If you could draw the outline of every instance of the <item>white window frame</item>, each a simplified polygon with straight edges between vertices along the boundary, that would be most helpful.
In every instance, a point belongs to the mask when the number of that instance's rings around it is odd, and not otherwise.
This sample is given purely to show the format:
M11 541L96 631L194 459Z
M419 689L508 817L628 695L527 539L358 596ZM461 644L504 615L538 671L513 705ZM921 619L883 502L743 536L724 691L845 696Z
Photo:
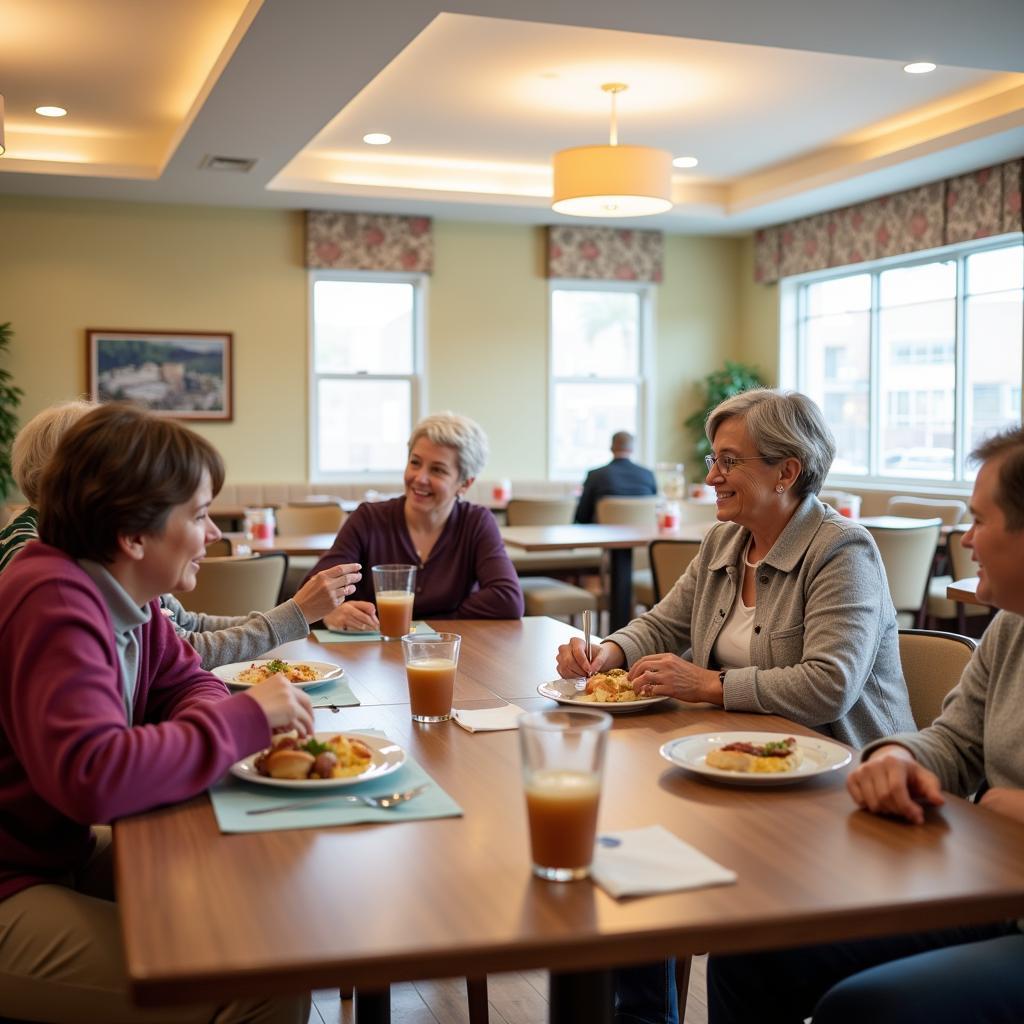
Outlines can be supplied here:
M311 483L351 482L356 483L400 480L403 466L390 473L373 470L326 473L319 470L319 380L406 380L410 382L411 407L410 422L415 425L422 417L427 406L427 389L425 377L426 355L426 326L429 275L421 273L360 271L310 270L308 274L307 357L309 408L308 432L309 444L308 476ZM407 283L413 285L413 367L411 373L317 373L315 362L315 314L314 293L316 284L321 281L348 281L368 283Z
M967 448L968 433L965 418L965 295L966 259L980 252L1010 247L1021 243L1021 233L1011 233L970 242L941 247L910 255L894 257L784 278L780 281L779 386L806 391L804 324L806 320L806 291L808 285L836 278L865 274L871 275L868 438L869 444L869 468L879 467L881 443L879 429L881 420L879 310L879 275L883 271L951 260L956 262L955 332L954 451L954 476L952 480L890 476L870 472L864 475L829 474L828 484L868 490L892 490L902 487L921 493L970 495L974 483L963 476L970 454ZM1023 399L1021 413L1024 420Z
M576 479L575 475L556 476L554 472L556 443L554 433L556 384L631 384L637 389L637 418L636 459L644 464L653 465L655 418L650 385L655 376L654 337L656 287L651 283L568 279L550 279L548 291L548 375L546 478L553 480ZM556 378L554 370L554 344L553 293L557 290L612 292L627 292L639 295L638 375L634 377L599 377L592 374Z

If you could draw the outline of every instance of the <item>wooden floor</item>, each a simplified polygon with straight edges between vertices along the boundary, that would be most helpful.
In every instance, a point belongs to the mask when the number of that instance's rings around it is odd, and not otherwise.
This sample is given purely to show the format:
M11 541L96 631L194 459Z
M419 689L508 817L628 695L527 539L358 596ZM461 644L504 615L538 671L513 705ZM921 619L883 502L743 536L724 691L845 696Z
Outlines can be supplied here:
M407 983L392 986L392 1024L468 1024L465 979L447 979L439 981ZM547 974L542 971L490 975L488 979L488 992L490 1004L490 1024L547 1024ZM352 1001L339 999L338 989L316 991L308 1024L353 1024ZM701 957L693 960L684 1024L707 1024L705 958Z

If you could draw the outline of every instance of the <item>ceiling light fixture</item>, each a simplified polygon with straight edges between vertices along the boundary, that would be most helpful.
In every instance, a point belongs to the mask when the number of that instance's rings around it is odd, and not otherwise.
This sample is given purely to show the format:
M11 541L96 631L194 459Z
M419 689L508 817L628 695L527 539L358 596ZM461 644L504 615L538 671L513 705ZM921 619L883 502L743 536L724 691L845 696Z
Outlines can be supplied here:
M692 168L697 166L699 162L697 158L690 156L684 156L673 159L672 165L677 168Z
M936 69L936 64L924 61L910 63L904 66L903 70L909 74L924 74L932 72Z
M53 118L63 117L67 115L67 110L61 106L44 105L35 108L35 113L41 116Z
M611 120L608 144L576 147L560 151L553 158L554 186L552 208L555 212L582 217L634 217L658 214L671 210L671 153L656 148L618 144L616 96L629 87L622 83L607 83L600 87L611 96Z
M392 140L391 136L385 133L369 133L363 136L363 142L367 144L376 146L389 144Z
M0 156L5 152L4 121L4 99L2 95L0 95Z

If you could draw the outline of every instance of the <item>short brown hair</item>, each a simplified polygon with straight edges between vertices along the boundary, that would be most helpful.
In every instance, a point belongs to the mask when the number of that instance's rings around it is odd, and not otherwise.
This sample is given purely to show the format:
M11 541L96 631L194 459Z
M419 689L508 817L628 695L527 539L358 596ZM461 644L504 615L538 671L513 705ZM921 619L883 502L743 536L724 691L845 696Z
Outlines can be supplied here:
M77 421L96 407L92 401L78 400L50 406L37 414L18 432L11 449L11 464L14 480L29 504L38 507L39 480L65 432Z
M983 462L1002 457L997 479L998 483L995 500L1003 512L1007 529L1014 531L1024 528L1024 427L1018 427L995 435L978 445L970 455L973 460Z
M158 417L125 402L101 405L68 429L40 479L39 538L72 556L109 563L117 552L119 535L137 533L160 534L172 509L190 500L200 485L204 471L209 471L214 495L224 483L223 459L210 443L173 420Z

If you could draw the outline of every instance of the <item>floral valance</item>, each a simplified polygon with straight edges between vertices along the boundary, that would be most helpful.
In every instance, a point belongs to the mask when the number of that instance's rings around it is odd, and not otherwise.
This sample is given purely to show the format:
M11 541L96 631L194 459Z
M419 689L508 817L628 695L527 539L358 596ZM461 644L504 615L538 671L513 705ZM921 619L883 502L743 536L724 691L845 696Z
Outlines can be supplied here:
M434 262L431 218L327 211L306 211L306 267L314 269L352 269L382 271L431 272Z
M894 256L988 236L1024 230L1022 207L1022 183L1024 160L1017 160L848 207L758 231L755 236L754 279L768 284L786 276Z
M663 272L663 234L659 231L557 225L548 227L548 276L552 278L584 279L614 281L662 282Z

